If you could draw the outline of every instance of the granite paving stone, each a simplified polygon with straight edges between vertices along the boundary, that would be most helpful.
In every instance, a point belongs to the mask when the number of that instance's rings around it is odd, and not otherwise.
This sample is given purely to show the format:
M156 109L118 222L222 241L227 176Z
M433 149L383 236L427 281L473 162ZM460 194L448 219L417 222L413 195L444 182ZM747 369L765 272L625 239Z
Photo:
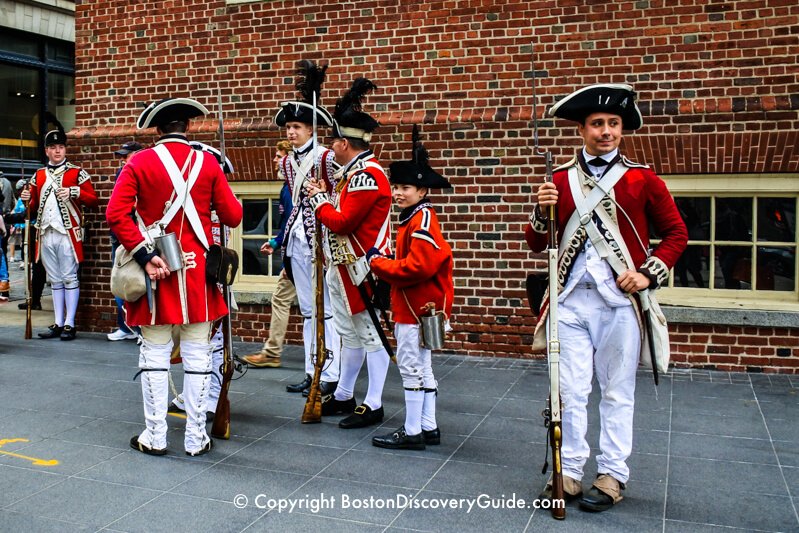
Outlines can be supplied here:
M168 416L169 455L155 458L130 450L129 439L144 428L140 382L131 380L137 370L138 348L133 342L109 343L103 334L81 332L75 342L0 342L0 531L49 531L167 532L184 531L304 531L323 528L350 531L608 532L612 531L673 532L799 531L799 381L796 377L680 369L663 376L656 390L650 374L642 369L637 375L633 452L628 461L630 477L624 500L607 513L585 513L570 503L565 521L554 521L547 510L536 510L530 505L548 477L542 474L546 434L540 414L548 393L547 369L541 360L514 360L435 354L432 361L439 384L437 419L443 443L423 450L384 450L371 446L372 437L393 431L405 422L404 393L396 367L390 365L383 397L385 417L381 424L355 430L338 429L339 417L325 418L321 424L303 425L299 420L305 401L300 395L285 393L285 386L304 377L302 347L286 346L281 369L252 369L231 384L231 439L216 439L213 451L199 458L186 457L183 450L184 419ZM523 499L523 508L450 509L399 506L398 500L412 499ZM587 440L591 448L582 479L586 488L597 472L600 389L595 381L589 398ZM0 339L22 339L20 326L0 326ZM364 366L355 388L356 399L364 400L368 376ZM261 344L234 342L238 354L257 352ZM300 506L292 512L271 510L264 502ZM182 368L178 364L172 373L177 389L182 388ZM47 467L31 462L37 458L59 460L59 465ZM238 494L247 498L247 504L237 509ZM317 510L319 502L332 500L337 503Z

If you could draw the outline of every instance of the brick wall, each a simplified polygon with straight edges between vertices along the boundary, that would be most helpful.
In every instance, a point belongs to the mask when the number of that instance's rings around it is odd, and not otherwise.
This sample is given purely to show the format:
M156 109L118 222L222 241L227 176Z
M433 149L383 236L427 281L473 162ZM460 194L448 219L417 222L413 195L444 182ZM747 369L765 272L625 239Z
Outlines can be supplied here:
M237 170L235 180L261 180L269 173L259 162L272 158L268 147L281 134L271 122L279 103L290 97L294 62L305 57L330 62L323 103L330 106L356 75L368 75L381 88L366 103L383 125L374 142L383 162L407 157L410 124L419 123L434 166L443 170L455 187L451 193L433 195L456 257L455 336L446 348L459 352L527 357L534 320L526 306L522 281L530 269L544 269L543 256L528 253L522 237L532 195L544 169L531 150L533 103L530 92L534 56L541 104L583 85L603 81L632 83L641 96L645 128L627 137L622 147L635 159L649 162L659 173L797 172L799 116L799 8L794 1L591 1L453 0L414 3L391 1L271 1L227 6L223 1L163 1L157 13L145 2L90 0L76 5L78 125L71 157L80 160L95 177L103 199L107 199L115 165L111 151L131 135L150 143L152 135L138 136L133 127L140 103L168 95L188 95L203 101L214 112L218 87L226 107L226 142ZM702 334L695 326L675 325L675 359L682 364L725 365L795 372L798 353L783 358L748 340L763 337L771 348L798 331L725 327ZM108 247L101 213L93 213L89 222L97 238L84 267L84 305L79 322L98 329L111 328L113 308L107 291ZM549 119L540 121L541 143L554 152L556 161L565 161L579 145L573 127ZM244 340L262 339L268 327L269 307L245 306L238 318L238 333ZM199 139L213 142L215 122L200 122ZM292 340L298 340L297 323L292 323ZM715 337L734 338L729 344Z

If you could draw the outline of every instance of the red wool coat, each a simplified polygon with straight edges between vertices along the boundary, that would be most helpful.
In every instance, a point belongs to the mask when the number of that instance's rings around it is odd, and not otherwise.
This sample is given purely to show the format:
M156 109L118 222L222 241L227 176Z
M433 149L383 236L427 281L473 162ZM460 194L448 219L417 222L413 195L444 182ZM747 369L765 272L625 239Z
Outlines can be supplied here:
M453 257L451 248L442 235L436 213L429 202L423 201L406 216L405 220L401 217L396 246L396 259L377 256L370 263L373 273L391 285L391 305L393 318L396 323L411 324L418 323L417 319L426 303L433 302L437 311L443 309L448 318L451 313L454 295L453 276Z
M150 148L137 153L124 167L120 174L108 205L106 217L112 230L126 250L133 250L145 240L130 212L136 208L146 227L163 218L166 201L180 202L182 198L172 198L174 187L155 149ZM164 231L178 235L187 263L183 270L186 277L186 296L189 324L215 320L227 314L227 307L216 285L206 281L206 250L180 209ZM242 206L233 194L219 164L211 154L204 154L201 171L190 193L209 244L213 243L212 232L211 211L215 210L221 223L230 227L238 226L242 218ZM184 323L179 295L178 274L173 272L168 278L158 281L155 293L155 325L178 324ZM166 136L156 144L165 144L180 169L189 155L202 153L191 148L183 137ZM128 324L133 325L151 325L151 314L146 295L135 302L127 302Z
M370 248L375 247L386 253L390 253L389 246L390 231L386 231L380 242L376 242L381 229L386 221L391 207L391 194L389 182L382 168L367 166L366 161L376 162L371 152L365 152L349 167L347 174L337 185L338 194L335 198L335 206L329 201L317 202L315 213L318 218L329 230L331 242L338 236L344 237L349 243L356 257L363 257ZM341 264L336 266L338 270L338 280L342 287L347 300L346 304L352 316L366 309L358 290L352 282L345 265Z
M70 196L67 201L57 200L62 222L69 236L77 262L83 262L82 206L93 207L98 205L99 201L91 182L90 177L87 172L74 164L67 162L48 172L47 168L38 169L31 182L31 196L29 209L31 213L37 213L36 222L38 228L42 218L44 206L50 195L54 195L56 188L62 187L70 189ZM37 239L36 256L35 261L39 260L41 239ZM57 180L50 187L51 179Z

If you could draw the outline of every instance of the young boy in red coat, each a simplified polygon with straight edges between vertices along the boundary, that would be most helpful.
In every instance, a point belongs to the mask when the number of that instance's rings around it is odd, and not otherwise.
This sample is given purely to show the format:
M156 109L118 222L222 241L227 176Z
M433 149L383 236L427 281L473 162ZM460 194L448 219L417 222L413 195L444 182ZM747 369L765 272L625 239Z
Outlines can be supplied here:
M443 310L448 321L451 312L454 293L453 284L453 260L452 251L442 234L436 213L426 194L433 188L451 188L449 182L429 167L424 146L414 146L414 159L390 164L390 180L396 205L401 208L395 258L380 255L376 248L368 252L371 271L381 279L391 284L391 302L397 342L397 359L405 390L406 418L403 426L388 435L373 437L373 446L394 449L424 449L426 445L440 444L440 435L435 416L437 385L431 366L431 350L421 347L419 317L427 313L431 302L436 310Z

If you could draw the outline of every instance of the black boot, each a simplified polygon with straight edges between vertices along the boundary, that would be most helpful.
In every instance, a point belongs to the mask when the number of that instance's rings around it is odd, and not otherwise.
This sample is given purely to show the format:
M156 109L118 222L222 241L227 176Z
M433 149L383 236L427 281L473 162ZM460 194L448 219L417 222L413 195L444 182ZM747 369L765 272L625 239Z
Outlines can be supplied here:
M292 393L300 393L310 387L312 380L311 374L306 374L305 378L302 382L292 385L286 386L286 391Z
M579 505L582 510L594 512L601 512L609 509L623 499L621 492L626 486L608 474L599 474L591 489L580 499Z
M70 341L76 339L76 330L73 326L65 325L60 335L60 340L65 341Z
M440 445L440 432L439 427L431 430L423 430L422 433L424 441L426 445Z

